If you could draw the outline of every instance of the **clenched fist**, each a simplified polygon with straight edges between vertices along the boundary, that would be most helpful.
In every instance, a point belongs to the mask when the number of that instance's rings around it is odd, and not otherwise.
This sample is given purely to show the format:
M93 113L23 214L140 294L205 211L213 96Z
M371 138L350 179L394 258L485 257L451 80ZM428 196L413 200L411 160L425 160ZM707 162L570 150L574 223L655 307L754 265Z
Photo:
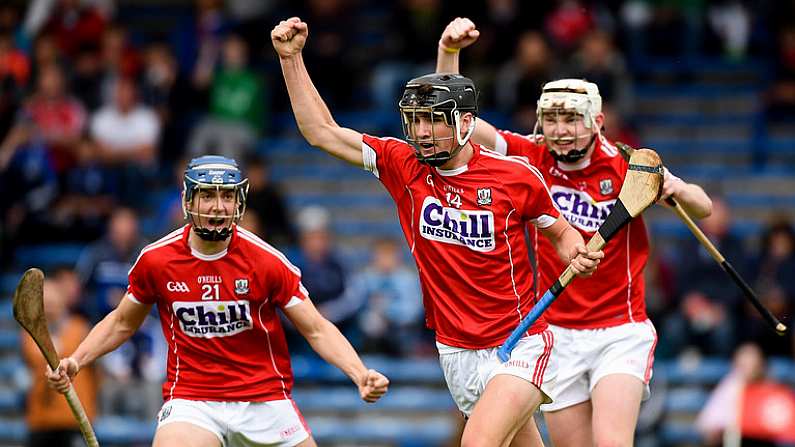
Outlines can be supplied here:
M387 392L389 381L384 375L372 369L369 369L358 386L361 399L369 403L374 403Z
M304 47L308 34L308 27L306 23L302 21L297 17L292 17L279 23L271 32L271 38L274 48L281 58L287 58L300 53Z
M468 47L476 41L479 36L479 32L476 28L475 24L469 19L459 17L450 22L445 29L442 34L439 44L443 49L452 50L457 50Z
M67 393L72 380L79 370L79 366L76 360L70 356L62 359L54 372L48 365L45 373L49 386L61 393Z

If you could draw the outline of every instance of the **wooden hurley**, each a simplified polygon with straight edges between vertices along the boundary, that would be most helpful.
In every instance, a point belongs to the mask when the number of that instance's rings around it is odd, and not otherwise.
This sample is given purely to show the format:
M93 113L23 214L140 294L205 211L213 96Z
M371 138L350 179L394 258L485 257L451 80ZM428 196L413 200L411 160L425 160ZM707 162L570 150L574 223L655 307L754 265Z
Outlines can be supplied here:
M16 320L31 336L52 370L57 370L59 363L59 358L51 339L48 329L43 307L43 288L44 274L40 269L32 268L24 273L18 284L13 296L13 315ZM89 447L99 447L94 431L82 405L71 383L65 396L71 410L78 422L84 439Z

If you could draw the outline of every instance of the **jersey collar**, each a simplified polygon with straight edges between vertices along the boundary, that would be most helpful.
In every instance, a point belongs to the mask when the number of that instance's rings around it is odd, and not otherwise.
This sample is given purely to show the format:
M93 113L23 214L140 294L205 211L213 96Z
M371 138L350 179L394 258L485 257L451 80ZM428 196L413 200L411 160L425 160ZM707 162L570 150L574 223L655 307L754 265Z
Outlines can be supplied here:
M480 146L473 143L471 143L472 147L472 156L468 162L464 165L454 169L445 170L438 167L434 168L439 175L443 176L455 176L463 173L468 171L470 165L474 165L475 161L480 155Z
M205 261L213 261L218 260L224 257L236 242L237 237L237 225L233 225L232 229L232 233L230 237L230 242L225 249L217 253L210 255L204 254L191 247L188 240L192 226L188 223L183 234L183 242L193 257Z

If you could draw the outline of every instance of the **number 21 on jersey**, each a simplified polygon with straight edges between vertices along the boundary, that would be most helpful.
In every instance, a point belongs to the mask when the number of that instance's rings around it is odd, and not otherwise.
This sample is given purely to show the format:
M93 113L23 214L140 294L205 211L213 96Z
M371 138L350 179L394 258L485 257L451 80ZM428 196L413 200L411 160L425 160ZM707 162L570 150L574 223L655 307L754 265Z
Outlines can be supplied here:
M219 284L202 284L202 300L220 300Z

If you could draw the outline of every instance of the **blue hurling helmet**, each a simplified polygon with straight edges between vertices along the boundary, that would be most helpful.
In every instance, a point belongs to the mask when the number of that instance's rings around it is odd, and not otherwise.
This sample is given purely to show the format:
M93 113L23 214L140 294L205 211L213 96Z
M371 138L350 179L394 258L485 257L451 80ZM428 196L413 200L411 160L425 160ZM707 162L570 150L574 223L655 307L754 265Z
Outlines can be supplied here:
M227 239L231 234L232 226L238 222L245 211L248 188L248 179L244 178L235 160L217 155L206 155L191 160L185 170L183 182L183 211L185 218L190 219L193 229L200 238L210 241L218 241ZM199 191L204 189L225 190L233 190L235 194L235 205L233 215L199 215L199 207L194 205L194 200L200 200ZM214 219L228 221L228 225L220 229L211 229L203 227L201 223L202 217L208 222Z

